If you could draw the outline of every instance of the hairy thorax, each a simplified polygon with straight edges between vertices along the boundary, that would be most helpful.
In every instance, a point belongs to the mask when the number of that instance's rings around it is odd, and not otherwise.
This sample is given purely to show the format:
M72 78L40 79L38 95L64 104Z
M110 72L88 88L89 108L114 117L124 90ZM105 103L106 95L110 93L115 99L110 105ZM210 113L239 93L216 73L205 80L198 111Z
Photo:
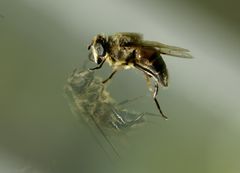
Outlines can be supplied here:
M112 47L107 56L108 56L107 58L109 65L114 67L115 68L119 68L128 69L133 67L134 55L133 56L134 48L132 47L122 47L118 45L116 45Z

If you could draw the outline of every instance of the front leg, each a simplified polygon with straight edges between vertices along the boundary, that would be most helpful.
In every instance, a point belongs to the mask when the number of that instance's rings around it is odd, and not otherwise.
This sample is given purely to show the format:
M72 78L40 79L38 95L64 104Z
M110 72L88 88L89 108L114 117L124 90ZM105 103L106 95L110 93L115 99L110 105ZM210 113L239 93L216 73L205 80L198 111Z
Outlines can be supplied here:
M94 68L90 68L89 70L94 71L92 70L100 69L103 65L106 60L106 58L104 58L100 64L100 65Z

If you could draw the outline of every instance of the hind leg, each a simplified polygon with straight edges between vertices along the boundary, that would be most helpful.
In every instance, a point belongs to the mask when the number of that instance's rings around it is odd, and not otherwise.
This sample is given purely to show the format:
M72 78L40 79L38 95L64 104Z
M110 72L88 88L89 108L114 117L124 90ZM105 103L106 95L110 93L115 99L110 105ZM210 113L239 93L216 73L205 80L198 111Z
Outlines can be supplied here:
M153 92L152 85L150 80L151 76L149 76L149 75L145 73L145 77L148 88L150 92Z
M158 82L155 82L154 89L153 98L158 109L163 118L165 118L167 120L168 119L167 116L165 116L161 109L161 108L156 97L157 97L158 91L159 85L158 87Z
M154 84L155 82L154 87L153 98L157 107L159 111L163 118L164 117L166 120L167 118L163 113L158 102L157 97L156 99L158 92L158 87L159 89L158 82L158 78L157 74L154 73L150 70L138 64L134 64L136 68L140 70L145 74L149 77L147 78L152 77L154 80Z

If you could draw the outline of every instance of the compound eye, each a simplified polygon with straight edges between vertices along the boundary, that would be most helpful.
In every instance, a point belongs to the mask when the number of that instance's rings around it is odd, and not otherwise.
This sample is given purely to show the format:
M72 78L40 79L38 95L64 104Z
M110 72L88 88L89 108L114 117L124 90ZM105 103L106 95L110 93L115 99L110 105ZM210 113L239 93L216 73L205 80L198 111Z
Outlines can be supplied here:
M99 56L104 56L105 55L105 51L102 45L103 44L97 43L95 47L96 51Z

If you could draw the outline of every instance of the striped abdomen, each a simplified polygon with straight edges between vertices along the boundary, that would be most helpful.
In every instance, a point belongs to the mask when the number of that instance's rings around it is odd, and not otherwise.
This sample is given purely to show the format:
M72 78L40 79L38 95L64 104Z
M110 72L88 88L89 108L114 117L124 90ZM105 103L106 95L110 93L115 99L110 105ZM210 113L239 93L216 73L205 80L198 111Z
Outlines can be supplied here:
M148 75L157 79L159 83L161 83L164 87L168 86L168 73L166 65L161 56L159 52L154 48L145 47L141 47L137 49L136 50L136 63L137 63L145 68L145 72Z

